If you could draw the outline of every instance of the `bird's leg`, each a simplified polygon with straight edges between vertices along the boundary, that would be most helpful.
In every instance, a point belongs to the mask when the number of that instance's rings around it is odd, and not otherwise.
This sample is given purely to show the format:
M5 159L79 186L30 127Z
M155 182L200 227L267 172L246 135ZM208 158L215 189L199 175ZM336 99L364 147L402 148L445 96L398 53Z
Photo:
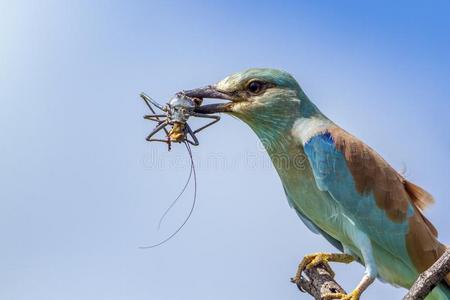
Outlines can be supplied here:
M325 294L322 299L327 300L331 299L354 300L359 300L362 293L366 290L369 285L373 283L377 275L377 267L372 253L372 249L371 242L367 235L354 227L351 234L353 241L359 249L362 255L363 260L365 267L365 273L359 284L357 286L352 292L348 294L338 293L333 293Z
M339 262L348 264L354 261L355 257L349 254L341 253L313 253L315 254L306 255L300 263L298 267L297 272L295 276L291 281L295 283L299 283L301 278L302 273L305 269L309 269L321 263L333 278L334 277L334 273L328 263L331 262Z

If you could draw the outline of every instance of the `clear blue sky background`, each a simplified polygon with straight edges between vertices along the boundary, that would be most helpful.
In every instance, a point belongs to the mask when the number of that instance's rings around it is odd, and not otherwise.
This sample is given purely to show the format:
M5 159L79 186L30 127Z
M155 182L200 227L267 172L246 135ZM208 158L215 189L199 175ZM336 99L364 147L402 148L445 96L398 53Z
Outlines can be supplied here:
M450 4L445 1L285 1L281 4L264 1L181 2L67 1L0 1L0 299L22 300L217 299L309 299L288 282L303 254L333 249L325 241L309 232L288 206L279 180L252 132L242 122L225 116L221 122L200 136L202 145L193 151L198 167L198 205L189 223L174 240L157 249L139 250L138 246L154 243L168 235L181 223L189 208L192 188L169 215L161 230L155 230L158 219L183 185L188 173L188 162L181 146L168 153L162 145L145 143L144 139L152 126L141 118L147 111L137 94L144 90L163 103L176 91L205 85L219 80L230 73L250 67L272 67L287 70L295 76L311 99L333 120L371 145L398 169L407 169L407 177L428 189L436 198L436 204L426 213L439 229L441 240L449 244L450 179L450 91ZM376 282L363 299L399 299L405 291ZM360 265L335 266L339 278L350 291L364 271Z

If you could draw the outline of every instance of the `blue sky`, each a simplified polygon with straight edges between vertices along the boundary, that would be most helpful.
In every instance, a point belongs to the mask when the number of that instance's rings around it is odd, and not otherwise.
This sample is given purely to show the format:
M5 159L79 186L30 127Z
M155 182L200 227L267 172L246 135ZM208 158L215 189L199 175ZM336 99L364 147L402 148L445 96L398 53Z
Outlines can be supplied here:
M189 208L192 192L191 188L168 216L160 231L156 229L158 219L182 187L188 174L188 161L181 146L168 153L162 145L148 144L144 140L152 126L141 118L147 112L137 95L143 90L163 103L176 91L216 82L230 73L252 67L272 67L287 70L296 77L307 94L330 118L371 145L399 170L406 168L407 177L431 191L437 202L427 213L440 231L440 239L448 245L450 238L447 216L450 209L448 182L450 175L449 99L450 63L450 3L442 1L286 1L282 4L266 1L181 2L57 1L0 1L0 183L0 234L3 243L0 249L0 298L45 300L188 299L308 299L288 282L303 254L333 249L326 242L308 231L288 206L279 180L254 134L240 121L224 116L220 123L200 135L201 146L193 150L198 166L198 202L192 218L180 234L164 246L149 250L139 250L138 246L154 243L168 235L181 223ZM358 265L336 266L339 279L349 291L360 279L364 270ZM400 298L404 291L377 282L367 293L365 299Z

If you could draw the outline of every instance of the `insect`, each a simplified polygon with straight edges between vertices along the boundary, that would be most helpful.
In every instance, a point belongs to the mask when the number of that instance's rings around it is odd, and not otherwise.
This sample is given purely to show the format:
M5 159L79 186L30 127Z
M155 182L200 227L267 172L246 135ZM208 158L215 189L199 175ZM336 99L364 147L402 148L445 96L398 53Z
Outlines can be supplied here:
M196 107L200 106L202 101L201 99L197 99L186 96L183 92L179 92L172 98L171 98L167 104L163 106L155 101L144 93L139 94L153 114L143 116L145 119L156 122L157 124L153 131L147 136L146 140L150 142L154 141L167 143L169 151L171 148L171 144L175 142L177 143L186 142L194 146L200 145L196 134L199 132L212 125L220 120L220 116L200 113L194 111ZM193 130L187 122L191 116L201 118L212 119L212 121L201 127L195 130ZM162 129L165 133L167 138L163 139L154 137ZM153 108L152 105L154 106L163 112L162 114L157 114ZM168 131L167 126L172 126Z
M151 133L147 136L146 140L150 142L154 141L167 143L169 151L171 148L171 144L175 142L178 143L184 143L188 153L191 165L188 178L183 188L176 198L166 210L159 221L158 228L159 228L164 218L171 209L176 203L185 191L190 181L192 175L194 180L194 192L192 205L187 216L181 225L170 235L159 243L148 246L139 247L145 249L157 247L165 243L175 236L184 226L187 222L192 214L196 203L197 186L196 173L191 149L189 145L198 146L199 142L196 134L220 120L220 116L200 113L194 111L202 104L202 99L188 97L184 92L179 92L163 106L155 101L144 93L139 94L152 113L143 117L146 119L158 123ZM187 122L190 116L208 119L212 119L212 121L194 131ZM165 138L154 138L155 135L162 130L165 132ZM162 114L157 114L153 106L162 111ZM170 129L166 128L171 125Z

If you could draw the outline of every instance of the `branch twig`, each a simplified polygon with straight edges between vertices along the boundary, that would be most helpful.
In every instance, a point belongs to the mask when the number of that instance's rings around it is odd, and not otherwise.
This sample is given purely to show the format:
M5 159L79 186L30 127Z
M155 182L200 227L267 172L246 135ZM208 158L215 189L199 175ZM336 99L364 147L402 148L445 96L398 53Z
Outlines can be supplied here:
M424 299L439 282L450 272L450 247L431 267L420 275L409 291L403 299L404 300L420 300Z
M302 292L306 292L313 296L317 300L321 300L324 295L328 293L346 293L344 289L336 282L328 271L321 265L317 265L310 269L304 270L306 277L302 276L300 282L297 286Z

